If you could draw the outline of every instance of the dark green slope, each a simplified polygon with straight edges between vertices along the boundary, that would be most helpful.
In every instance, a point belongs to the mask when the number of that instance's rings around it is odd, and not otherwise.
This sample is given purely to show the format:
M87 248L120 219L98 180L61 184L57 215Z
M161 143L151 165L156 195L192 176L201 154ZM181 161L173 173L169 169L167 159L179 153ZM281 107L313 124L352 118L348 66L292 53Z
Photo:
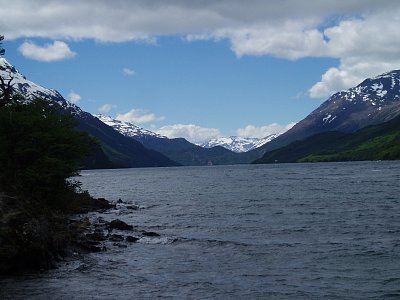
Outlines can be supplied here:
M135 137L136 140L141 142L146 148L152 149L161 153L168 157L172 160L186 166L218 165L222 165L246 163L250 163L252 161L247 159L240 154L231 151L222 147L204 148L193 144L182 138L168 139L149 136L144 136L140 137Z
M83 112L75 117L78 122L77 128L80 130L88 133L99 141L103 152L112 164L112 167L156 167L179 166L180 164L173 161L164 155L156 151L148 149L140 143L130 138L124 136L88 113Z
M302 162L331 161L370 160L391 160L400 159L400 116L388 122L367 127L353 133L332 132L328 132L317 134L300 141L297 141L286 146L266 153L263 157L253 162L258 164L267 163L273 163L277 162L281 163Z

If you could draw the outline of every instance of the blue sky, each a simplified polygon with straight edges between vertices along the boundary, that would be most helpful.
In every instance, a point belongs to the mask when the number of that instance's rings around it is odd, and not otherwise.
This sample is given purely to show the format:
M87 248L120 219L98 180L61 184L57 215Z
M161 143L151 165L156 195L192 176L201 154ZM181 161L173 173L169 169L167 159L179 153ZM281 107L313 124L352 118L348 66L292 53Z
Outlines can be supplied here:
M323 4L319 1L248 1L218 1L203 1L201 6L189 1L147 1L88 1L82 4L40 0L14 3L1 0L0 33L5 35L6 58L31 80L46 87L56 89L83 109L92 113L103 113L173 137L182 136L194 142L200 142L212 137L234 135L259 137L285 130L315 109L332 93L355 85L364 78L400 67L398 52L400 46L399 21L400 3L395 1L382 1L379 7L372 1L352 1L348 4ZM36 14L30 13L29 6L36 7Z

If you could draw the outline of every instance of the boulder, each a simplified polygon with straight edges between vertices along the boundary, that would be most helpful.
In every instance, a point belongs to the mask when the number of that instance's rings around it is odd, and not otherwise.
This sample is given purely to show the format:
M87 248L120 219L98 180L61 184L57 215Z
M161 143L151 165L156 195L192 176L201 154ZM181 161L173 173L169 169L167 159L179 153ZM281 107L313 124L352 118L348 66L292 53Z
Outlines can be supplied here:
M132 236L126 236L126 241L132 243L134 243L138 241L139 239L139 238Z
M124 240L124 237L121 235L116 234L112 234L109 238L110 241L119 242Z
M115 219L109 223L109 227L110 229L125 230L132 230L133 228L133 226L126 223L125 222L118 219Z
M161 236L157 233L153 232L144 232L142 233L144 236L151 237L158 237Z

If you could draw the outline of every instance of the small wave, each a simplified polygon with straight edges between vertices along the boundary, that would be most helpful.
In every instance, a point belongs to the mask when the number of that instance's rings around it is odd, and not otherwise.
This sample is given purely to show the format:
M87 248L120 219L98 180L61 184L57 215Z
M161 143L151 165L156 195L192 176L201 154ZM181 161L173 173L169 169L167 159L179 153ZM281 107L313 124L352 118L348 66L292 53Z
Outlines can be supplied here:
M252 244L245 243L239 242L222 240L210 239L205 239L187 238L182 238L178 240L182 242L188 242L207 243L212 245L221 246L228 245L239 246L243 246L247 247L248 246L252 246Z
M395 282L399 282L400 284L400 278L390 278L383 281L383 283L384 285L389 284Z
M177 241L177 239L172 237L142 237L136 242L144 244L161 244L163 245L175 243L173 242Z
M383 297L384 298L390 298L399 299L400 295L400 291L396 292L383 294L382 298Z

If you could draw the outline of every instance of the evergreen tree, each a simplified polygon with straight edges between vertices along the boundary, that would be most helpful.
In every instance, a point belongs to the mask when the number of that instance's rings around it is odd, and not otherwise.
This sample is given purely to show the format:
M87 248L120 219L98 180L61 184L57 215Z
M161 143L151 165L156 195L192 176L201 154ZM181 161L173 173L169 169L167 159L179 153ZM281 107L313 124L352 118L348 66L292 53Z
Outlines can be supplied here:
M9 76L5 78L2 77L4 76L0 76L0 108L6 105L12 101L13 95L13 90L14 92L13 85L14 85L12 82L14 78L12 77L10 73L9 72ZM0 34L0 57L4 55L5 54L5 50L2 46L2 41L4 40L4 36Z
M66 205L66 195L75 190L74 184L67 179L77 174L79 160L83 158L89 151L92 142L86 133L79 132L74 130L74 122L71 116L62 113L56 104L51 104L45 100L38 99L29 103L14 102L0 109L0 170L0 190L23 199L38 201L42 204L60 208Z
M4 40L4 36L2 35L0 35L0 56L3 56L5 54L5 50L2 46L2 41Z

